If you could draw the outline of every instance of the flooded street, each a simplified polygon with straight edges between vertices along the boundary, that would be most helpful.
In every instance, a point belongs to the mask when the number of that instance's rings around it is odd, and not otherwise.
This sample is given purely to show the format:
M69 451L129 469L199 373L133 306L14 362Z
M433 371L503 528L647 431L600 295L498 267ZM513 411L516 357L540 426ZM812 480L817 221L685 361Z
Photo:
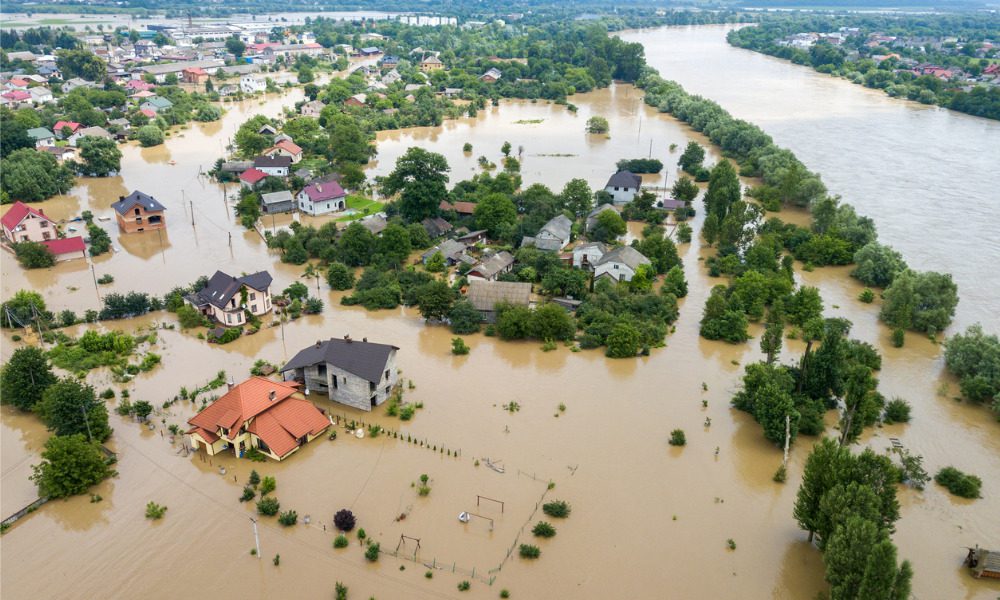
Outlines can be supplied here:
M694 243L680 246L690 290L666 347L634 360L609 360L599 351L541 350L539 342L511 343L480 335L468 336L469 356L451 356L449 330L424 324L414 309L371 312L338 304L342 293L322 292L328 310L221 346L209 346L189 332L159 330L162 365L127 384L132 396L160 406L180 391L208 382L221 368L240 382L258 358L279 364L318 339L345 335L398 345L401 377L414 383L404 400L424 403L409 423L377 412L363 415L313 397L318 406L458 452L457 458L388 436L355 440L338 424L336 441L321 437L281 464L186 455L164 429L183 424L198 408L182 400L151 418L154 431L111 413L119 476L94 488L101 502L82 496L47 504L0 537L4 598L174 597L180 593L269 599L292 589L302 598L329 598L341 580L356 598L495 598L502 587L518 598L811 598L824 588L822 559L792 519L792 506L811 439L802 437L792 451L786 484L771 481L782 457L750 416L729 407L744 364L761 359L756 340L736 347L699 338L701 309L713 284L699 261L698 214ZM901 488L902 515L894 538L902 557L913 561L916 598L996 598L1000 585L973 580L961 566L965 545L1000 543L1000 427L985 409L953 401L958 385L944 374L940 347L911 333L903 349L892 348L875 306L856 301L860 288L843 267L800 273L804 283L821 287L827 314L853 320L852 336L873 343L884 356L880 391L913 404L913 422L868 431L862 442L882 452L896 436L933 471L950 464L983 477L983 500L959 501L932 482L923 493ZM112 221L102 223L122 252L96 259L96 275L112 273L117 281L100 292L140 290L160 294L219 268L234 273L269 268L279 291L301 275L302 267L280 264L255 233L245 233L226 206L222 188L202 177L241 122L252 113L276 114L302 97L298 89L279 97L232 106L221 122L193 126L156 148L124 147L122 178L82 180L70 195L40 204L56 219L89 211L111 216L110 202L138 188L167 205L167 232L123 238ZM440 127L381 133L369 176L385 175L408 146L419 145L447 156L453 182L472 176L480 154L497 163L503 141L523 147L524 185L541 182L557 190L574 176L601 188L619 158L653 157L664 159L670 183L677 177L669 146L701 137L643 104L629 85L570 98L580 109L513 101ZM775 101L755 108L771 117L743 114L718 96L682 79L683 84L764 127L877 223L884 239L900 248L913 266L952 271L960 283L959 323L981 320L996 331L991 314L996 240L955 233L956 227L989 227L996 170L941 183L950 195L958 186L966 196L948 212L938 207L945 196L926 186L908 200L934 209L907 212L908 226L891 207L900 188L927 175L916 160L896 169L884 193L869 193L858 170L800 149L777 133L791 112ZM9 515L35 498L27 477L47 434L36 420L3 407L1 512ZM89 267L79 260L49 270L25 272L3 253L3 297L21 288L39 289L53 310L96 308L99 304ZM647 57L667 77L681 77L659 61L706 54L700 76L733 83L745 64L706 64L715 53L729 52L718 27L627 34L647 37ZM286 529L261 518L262 560L251 557L253 507L237 501L250 469L277 478L276 498L312 522ZM349 506L371 537L393 552L403 535L420 538L419 563L389 556L368 564L353 535L351 548L333 550L332 513ZM571 517L553 521L559 535L536 543L525 526L543 495L572 503ZM539 561L503 560L514 540L540 545ZM940 239L920 233L919 222L945 216L953 233ZM610 138L586 135L582 126L592 114L609 118ZM174 316L160 313L106 326L130 331ZM169 507L165 518L154 523L142 516L149 500ZM811 130L811 146L840 144L823 129L821 121ZM431 495L419 498L411 485L423 472L431 476ZM482 522L458 523L462 510L494 518L492 533ZM687 431L688 446L672 449L666 440L675 427ZM474 464L486 456L504 461L504 475ZM93 371L88 379L99 390L111 385L108 371ZM476 505L477 494L505 501L504 510ZM782 359L797 360L803 345L788 339ZM797 78L798 67L768 61L767 68ZM870 93L841 80L822 80L866 95ZM4 332L3 359L17 346ZM466 578L473 588L459 595L455 585ZM913 113L943 112L899 103ZM500 407L513 400L522 408L511 414ZM405 541L398 553L412 556L413 542ZM819 121L824 107L805 103ZM421 563L437 565L432 580ZM950 260L958 248L966 263Z

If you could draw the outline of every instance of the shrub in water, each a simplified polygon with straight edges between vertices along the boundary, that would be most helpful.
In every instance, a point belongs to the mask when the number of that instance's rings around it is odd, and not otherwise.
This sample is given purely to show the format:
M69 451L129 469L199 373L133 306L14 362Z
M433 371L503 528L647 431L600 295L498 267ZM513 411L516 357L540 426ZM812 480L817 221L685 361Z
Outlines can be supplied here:
M334 517L334 524L339 531L350 532L355 527L356 519L352 512L347 509L342 509L336 513Z
M538 537L551 538L557 533L555 529L550 523L543 521L539 521L535 526L532 531L533 534Z
M240 502L247 502L252 500L257 496L254 490L251 486L247 486L243 488L243 492L240 498Z
M910 415L911 407L905 400L897 397L892 399L886 404L884 412L883 420L886 424L899 423L906 423L910 421Z
M521 558L532 559L537 559L540 555L540 549L536 546L525 544L521 544L519 547L519 554Z
M964 473L953 467L949 466L940 470L935 477L935 481L946 488L953 494L965 498L979 498L982 482L980 478L974 475Z
M686 437L684 431L680 429L676 429L671 432L669 444L673 446L684 446L686 443Z
M287 527L297 524L297 512L293 510L289 510L281 513L278 518L278 522L282 525Z
M558 500L556 501L550 502L543 505L543 513L551 517L558 518L565 518L569 516L571 511L571 506L565 501Z
M369 545L365 553L365 557L368 561L372 562L376 562L378 560L380 551L380 543L374 543Z
M871 303L874 301L875 297L874 291L869 288L864 288L857 298L864 303Z
M276 481L274 477L269 476L265 476L262 481L260 487L260 493L262 497L275 490L276 488Z
M333 547L339 549L344 548L348 546L349 542L348 538L345 535L341 534L334 539L333 543Z
M156 520L161 519L167 510L167 507L159 505L154 502L150 501L146 506L145 516L149 519Z
M278 513L280 506L279 501L273 497L266 497L257 502L256 507L259 514L267 516L273 516Z
M457 589L460 591L466 591L470 589L471 585L469 581L465 580L464 580L457 585Z

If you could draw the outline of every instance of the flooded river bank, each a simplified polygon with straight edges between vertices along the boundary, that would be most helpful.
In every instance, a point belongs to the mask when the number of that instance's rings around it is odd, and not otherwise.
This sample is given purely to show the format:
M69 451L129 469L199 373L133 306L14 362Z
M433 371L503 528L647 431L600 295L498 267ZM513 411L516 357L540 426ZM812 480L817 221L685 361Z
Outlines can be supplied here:
M279 364L319 338L350 336L398 345L402 377L416 384L405 399L425 405L409 423L382 414L345 413L462 453L452 457L389 437L318 439L282 464L184 456L163 429L182 424L197 408L184 401L153 417L154 431L112 414L119 476L96 487L101 503L83 496L48 504L0 538L4 597L169 597L184 594L268 598L293 588L301 598L329 598L337 580L348 584L353 598L495 598L500 587L520 598L811 598L824 587L821 555L806 542L790 514L811 440L803 437L792 450L787 484L772 482L782 452L765 441L753 419L728 407L744 364L761 358L755 341L736 347L699 338L698 319L713 284L698 260L708 254L696 242L680 246L690 290L666 347L636 360L608 360L598 351L542 351L538 343L508 343L480 335L468 336L469 356L451 356L449 330L427 325L410 309L374 312L339 306L340 293L323 291L327 311L220 346L209 346L189 333L162 329L157 350L164 364L127 385L132 397L160 405L179 391L209 381L222 368L239 382L259 357ZM880 390L913 404L913 422L868 431L861 442L883 452L895 436L933 471L949 463L984 477L983 500L960 501L932 483L923 493L901 488L902 515L894 540L915 569L915 598L993 598L998 585L973 580L961 566L962 546L1000 542L1000 481L1000 428L983 409L953 401L958 386L944 373L939 346L911 334L904 349L893 349L873 307L855 300L860 287L839 267L800 274L804 283L821 288L828 315L852 320L852 336L874 344L884 356ZM84 209L110 215L108 205L128 188L150 192L168 207L168 245L149 235L127 240L108 228L121 253L97 259L96 274L114 273L112 289L162 292L219 268L233 272L268 268L280 290L300 276L302 268L280 264L256 234L243 233L218 186L198 177L248 114L275 114L301 96L293 90L282 97L237 107L218 123L194 126L157 149L126 148L119 180L85 180L68 196L42 204L54 216L70 216ZM579 112L543 103L512 102L445 126L379 134L379 156L368 175L386 174L406 147L416 144L447 156L453 181L466 178L481 153L495 161L504 140L524 147L524 184L542 182L557 190L573 176L600 188L618 159L649 154L673 164L668 146L700 138L675 121L644 106L628 85L572 98ZM4 408L0 422L3 514L10 514L35 495L26 477L46 434L37 421ZM26 286L41 290L52 308L81 310L98 305L89 268L69 263L42 272L25 272L3 254L3 295ZM402 534L421 538L420 562L445 564L428 580L424 565L385 556L376 564L366 562L356 541L348 550L333 550L332 512L350 506L364 529L387 550L395 550ZM251 467L276 478L281 506L312 517L312 524L283 529L264 517L260 531L263 559L253 558L252 508L237 501ZM550 481L556 484L547 496L572 503L571 518L555 523L559 535L543 542L539 561L510 560L494 573ZM477 494L503 499L506 509L479 508L497 524L492 532L456 521L458 512L474 509ZM702 28L702 39L683 29L663 51L694 52L683 43L718 44L716 28ZM913 265L944 260L930 242L912 251L893 239ZM610 119L610 139L584 135L583 124L594 113ZM833 191L842 192L830 165L799 154L809 167L822 173ZM153 524L142 517L149 500L168 506L165 518ZM128 331L171 316L159 315L107 324ZM418 498L410 485L422 473L431 476L433 492ZM897 228L856 199L847 197L875 218L884 237ZM671 449L666 440L675 427L687 431L688 446ZM505 462L502 476L473 461L488 456ZM790 363L803 351L800 343L788 339L782 358ZM960 311L987 311L963 290ZM95 371L89 379L99 389L110 385L109 374ZM455 591L462 579L474 581L468 594ZM4 334L3 359L17 346ZM513 400L522 408L513 414L500 408ZM977 320L979 312L960 312L962 320ZM965 251L984 270L983 255ZM467 140L475 146L469 157L460 150ZM313 399L337 414L343 408ZM478 576L496 577L492 588Z

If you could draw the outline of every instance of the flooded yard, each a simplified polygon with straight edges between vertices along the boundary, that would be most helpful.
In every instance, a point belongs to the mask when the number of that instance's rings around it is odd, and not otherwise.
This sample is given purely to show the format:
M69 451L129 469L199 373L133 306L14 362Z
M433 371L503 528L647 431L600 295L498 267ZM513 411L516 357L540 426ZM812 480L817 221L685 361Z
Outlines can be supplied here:
M822 559L793 521L792 506L811 439L801 438L792 449L786 484L771 481L783 457L749 416L728 406L745 364L761 358L756 341L734 347L697 336L704 300L717 280L706 276L697 236L703 217L698 214L693 244L680 246L690 290L666 347L634 360L607 360L600 351L542 350L538 342L510 343L479 335L468 336L469 356L452 356L448 329L425 324L412 309L371 312L338 304L342 293L323 290L326 311L216 347L180 330L160 329L157 350L163 364L127 384L132 400L146 399L157 407L152 430L112 413L118 476L95 487L100 503L83 496L49 503L1 537L4 596L165 598L185 594L262 598L286 595L328 599L339 580L350 586L351 597L454 598L458 581L471 580L470 598L495 598L500 587L521 598L811 598L824 588ZM984 477L983 500L960 502L932 483L922 492L900 488L902 514L894 540L915 569L914 596L922 598L993 598L998 584L975 581L960 567L966 546L1000 541L1000 481L1000 427L984 409L956 402L957 384L944 373L940 346L911 334L904 349L893 348L873 306L856 301L860 286L841 268L801 272L802 282L821 288L827 314L852 320L852 336L874 344L884 357L880 390L913 404L912 423L868 430L861 443L884 453L892 436L923 458L929 471L951 464ZM389 436L350 438L339 420L335 442L322 436L281 464L184 454L179 440L170 443L168 425L183 425L197 407L184 401L158 409L180 391L209 381L222 368L239 383L257 358L280 364L316 340L345 335L398 346L401 377L414 383L404 400L424 403L411 421L353 411L312 396L318 407L457 451L457 458ZM109 216L111 202L137 188L167 205L168 231L124 238L110 222L104 223L120 252L96 259L95 273L116 276L101 292L134 290L160 294L218 268L233 273L270 269L278 291L299 278L303 268L281 264L256 233L244 232L231 214L232 193L202 177L244 118L258 112L275 115L301 97L298 90L279 97L234 106L219 123L191 126L158 148L125 147L122 178L82 181L69 195L40 204L54 218L69 218L86 209ZM699 138L682 125L643 106L634 88L618 87L571 98L579 112L546 103L513 102L434 128L381 133L370 176L386 174L404 149L416 144L447 156L453 182L471 176L479 154L496 161L502 142L524 147L523 180L557 188L577 176L600 188L618 160L652 154L665 162L670 183L677 177L669 147ZM89 266L79 260L41 271L23 271L3 253L3 296L26 287L42 291L50 309L82 310L100 305ZM34 487L26 478L46 435L36 420L2 409L2 512L7 516L35 498ZM311 517L311 523L282 529L272 518L260 517L261 559L254 558L253 507L237 501L251 468L275 477L282 507ZM353 536L350 548L333 550L332 513L347 506L384 550L395 550L402 534L421 539L418 563L390 556L369 564ZM513 557L493 574L517 536L545 493L573 505L569 519L552 520L559 534L537 544L526 529L519 539L543 549L537 562ZM583 134L583 123L594 113L609 118L610 139ZM160 314L104 325L128 331L175 318ZM164 519L150 523L142 514L149 500L169 507ZM670 430L684 428L689 443L681 449L667 445ZM431 494L421 498L411 486L424 472L430 476ZM458 522L463 510L495 519L492 533L483 521ZM111 385L109 373L95 370L88 379L99 390ZM782 360L797 360L803 346L787 339ZM486 457L504 461L503 475L474 462ZM493 503L476 505L477 494L505 501L502 514ZM445 566L427 580L422 562ZM3 359L18 345L4 332ZM413 552L415 543L406 539L399 553ZM521 406L515 413L502 408L512 400ZM460 150L467 140L475 146L470 156Z

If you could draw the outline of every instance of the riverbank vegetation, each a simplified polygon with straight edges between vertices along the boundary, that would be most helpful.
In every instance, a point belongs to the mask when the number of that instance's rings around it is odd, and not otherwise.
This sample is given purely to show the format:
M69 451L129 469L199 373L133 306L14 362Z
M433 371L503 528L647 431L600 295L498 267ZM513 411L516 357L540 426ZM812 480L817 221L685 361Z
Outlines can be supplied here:
M979 324L967 328L965 332L956 334L945 342L945 363L949 372L959 378L961 394L965 398L974 402L990 404L999 421L1000 419L1000 340L996 335L986 334Z
M758 26L734 30L726 36L730 44L785 59L872 88L884 90L888 95L940 106L986 118L1000 119L1000 57L994 44L1000 29L1000 16L983 12L978 14L864 15L769 14Z

